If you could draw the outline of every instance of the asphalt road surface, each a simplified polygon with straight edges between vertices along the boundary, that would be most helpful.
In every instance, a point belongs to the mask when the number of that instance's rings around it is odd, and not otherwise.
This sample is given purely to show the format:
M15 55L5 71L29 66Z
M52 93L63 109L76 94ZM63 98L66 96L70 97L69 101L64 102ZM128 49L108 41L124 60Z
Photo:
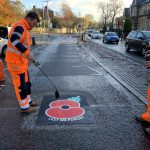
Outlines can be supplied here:
M44 96L50 96L44 101L49 101L50 99L55 100L54 95L55 90L52 86L39 70L39 69L32 64L30 66L30 75L32 83L32 98L37 101L40 105L37 109L37 112L27 115L21 115L13 92L13 88L6 81L6 85L0 100L0 120L1 124L0 133L0 149L5 150L11 149L35 150L33 149L42 150L118 150L150 150L150 142L149 135L145 135L143 128L140 123L135 120L135 116L140 114L146 110L145 105L137 98L117 81L107 72L88 54L86 50L79 46L76 39L71 36L65 36L57 35L51 40L47 40L46 45L33 48L32 52L34 53L35 59L39 61L41 65L40 66L43 70L54 83L59 91L61 100L70 96L80 96L81 100L80 110L85 110L84 115L76 120L49 119L43 112L44 108L48 109L53 106L48 106L49 102L43 103ZM38 117L41 117L40 123L37 124ZM48 119L42 121L43 116ZM48 124L43 124L44 121L48 122ZM68 110L68 107L63 109ZM54 124L49 122L55 122Z

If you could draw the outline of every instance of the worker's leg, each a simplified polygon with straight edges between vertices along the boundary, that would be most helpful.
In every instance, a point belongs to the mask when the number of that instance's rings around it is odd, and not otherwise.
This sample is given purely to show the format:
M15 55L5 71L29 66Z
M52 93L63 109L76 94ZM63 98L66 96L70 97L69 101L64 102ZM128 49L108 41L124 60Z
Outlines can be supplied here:
M28 109L30 107L28 98L27 97L27 89L25 81L25 73L19 74L18 74L15 72L11 72L12 76L13 83L15 90L16 95L19 103L20 108L26 110L24 109Z
M33 101L32 102L31 95L31 84L29 76L29 74L28 69L25 73L25 80L27 91L27 98L28 96L30 106L37 106L38 105L37 102Z
M31 103L32 102L31 97L31 83L30 82L28 70L25 72L25 82L27 90L25 91L27 92L27 96L29 99L29 103Z
M15 91L19 104L21 111L21 112L28 113L36 111L37 110L31 107L30 108L29 99L27 96L28 92L27 94L27 88L25 80L26 76L25 75L25 69L26 71L28 67L25 65L19 65L7 63L8 69L12 76L13 83Z

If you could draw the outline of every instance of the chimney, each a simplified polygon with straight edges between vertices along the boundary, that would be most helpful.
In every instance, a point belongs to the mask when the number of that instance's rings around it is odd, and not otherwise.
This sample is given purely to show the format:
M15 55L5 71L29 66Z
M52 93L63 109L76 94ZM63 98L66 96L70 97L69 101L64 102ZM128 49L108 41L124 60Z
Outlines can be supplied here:
M47 6L45 6L45 11L47 11Z
M36 6L34 4L33 6L33 10L35 10Z

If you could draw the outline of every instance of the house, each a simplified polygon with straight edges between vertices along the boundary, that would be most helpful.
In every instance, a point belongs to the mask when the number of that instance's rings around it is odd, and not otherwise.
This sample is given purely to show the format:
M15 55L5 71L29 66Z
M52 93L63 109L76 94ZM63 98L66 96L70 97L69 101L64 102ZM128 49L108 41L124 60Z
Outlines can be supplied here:
M54 13L53 11L48 9L46 5L44 8L36 8L36 6L33 6L32 10L36 12L43 21L43 19L46 20L50 19L51 21L52 17L53 19Z
M130 16L132 20L133 24L133 29L136 30L150 30L150 0L133 0L133 1L130 7Z
M114 28L117 29L123 30L124 26L124 23L126 19L130 17L130 9L128 8L124 8L123 15L123 16L118 17L115 19L115 23Z

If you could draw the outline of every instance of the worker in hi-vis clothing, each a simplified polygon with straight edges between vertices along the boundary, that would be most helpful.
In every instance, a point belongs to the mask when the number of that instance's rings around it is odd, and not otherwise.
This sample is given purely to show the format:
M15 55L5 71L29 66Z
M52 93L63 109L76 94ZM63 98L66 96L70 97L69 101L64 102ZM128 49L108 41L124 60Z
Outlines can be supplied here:
M29 78L29 74L28 69L29 61L33 59L33 55L30 52L30 37L29 30L30 30L37 25L38 22L40 22L38 15L34 12L29 12L23 19L13 24L8 37L8 42L7 46L6 55L5 61L7 62L7 66L10 73L11 74L14 87L15 91L19 104L21 111L21 112L26 113L35 112L36 110L35 106L39 105L34 101L32 101L31 96L31 84Z
M150 81L149 83L147 93L147 100L148 102L147 107L147 111L139 116L135 117L139 120L138 121L145 123L143 122L146 122L150 124ZM146 58L145 67L149 69L150 69L150 47L148 46L146 46L147 51L145 53L145 60Z

